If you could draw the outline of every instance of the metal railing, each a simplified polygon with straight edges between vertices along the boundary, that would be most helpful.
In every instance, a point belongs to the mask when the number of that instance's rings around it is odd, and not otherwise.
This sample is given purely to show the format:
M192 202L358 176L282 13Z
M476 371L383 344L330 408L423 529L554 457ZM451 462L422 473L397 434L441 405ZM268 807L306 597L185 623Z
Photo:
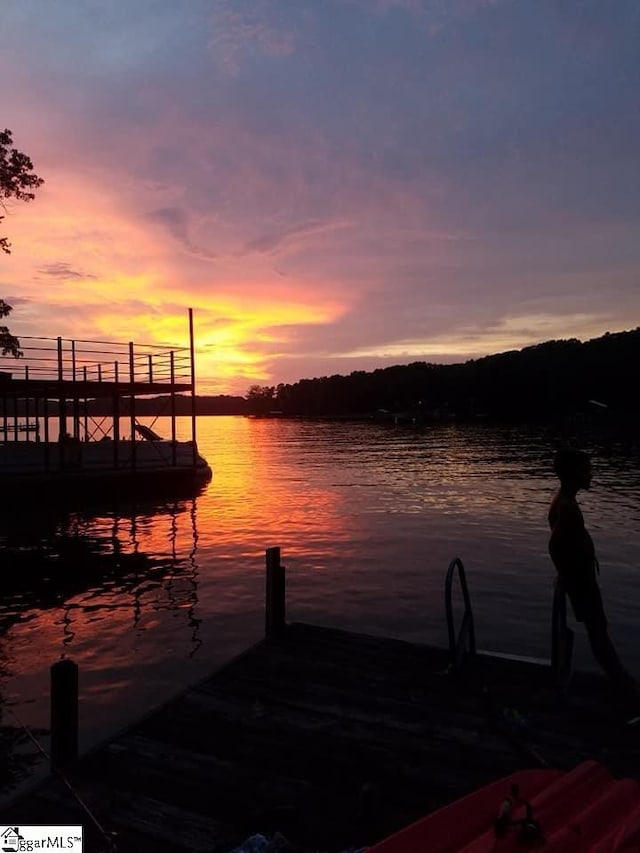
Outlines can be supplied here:
M0 356L0 373L18 379L114 382L119 381L129 382L132 375L137 382L169 383L178 382L189 383L191 378L191 355L188 347L101 341L78 340L74 339L20 336L21 357L17 359L11 356Z
M456 556L451 562L446 573L445 586L445 605L448 631L449 649L451 660L451 668L453 672L459 672L467 658L475 657L476 649L475 630L471 602L467 586L465 569L462 560ZM453 580L457 568L464 605L464 611L459 631L456 636L453 609Z

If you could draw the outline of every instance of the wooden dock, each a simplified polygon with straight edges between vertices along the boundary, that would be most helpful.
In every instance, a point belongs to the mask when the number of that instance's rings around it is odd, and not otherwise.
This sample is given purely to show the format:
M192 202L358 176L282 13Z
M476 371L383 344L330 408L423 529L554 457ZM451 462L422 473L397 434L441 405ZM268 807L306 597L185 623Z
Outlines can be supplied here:
M601 762L615 775L640 778L640 733L623 725L621 713L612 703L605 680L599 676L575 675L567 695L554 686L549 666L478 654L457 674L451 674L449 651L410 643L301 624L285 625L215 673L64 770L73 793L61 778L51 777L2 811L0 819L7 824L33 823L84 824L86 852L116 850L120 853L229 851L253 833L281 833L296 850L338 851L370 844L421 816L515 770L545 765L568 770L589 757Z

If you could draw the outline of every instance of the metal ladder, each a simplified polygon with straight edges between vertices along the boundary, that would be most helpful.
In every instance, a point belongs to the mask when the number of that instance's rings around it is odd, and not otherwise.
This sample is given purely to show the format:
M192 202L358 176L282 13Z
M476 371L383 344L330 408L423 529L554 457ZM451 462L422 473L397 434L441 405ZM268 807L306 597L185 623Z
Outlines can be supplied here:
M457 556L451 562L446 573L445 586L445 604L449 644L450 666L452 672L457 673L461 670L466 660L475 658L476 652L475 630L471 603L466 580L466 576L463 561ZM464 612L459 630L456 636L453 612L453 580L457 568L464 604Z
M478 652L476 644L474 620L464 565L460 558L456 557L450 563L446 573L445 584L445 600L451 673L459 673L465 664L473 661ZM566 690L571 676L574 633L567 625L566 614L566 594L560 582L556 581L553 600L552 621L551 652L550 666L555 684L562 690ZM457 570L464 603L464 611L459 629L456 633L453 610L453 582ZM526 660L543 663L539 660L520 656L483 651L479 653L487 656Z

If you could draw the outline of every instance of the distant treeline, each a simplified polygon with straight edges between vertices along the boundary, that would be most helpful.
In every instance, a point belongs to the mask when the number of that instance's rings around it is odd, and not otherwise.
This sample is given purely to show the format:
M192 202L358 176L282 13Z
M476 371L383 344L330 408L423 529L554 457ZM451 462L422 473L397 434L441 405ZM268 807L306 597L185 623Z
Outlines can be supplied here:
M245 414L249 412L247 400L243 397L226 395L216 396L196 396L196 412L200 415L232 415ZM169 416L171 412L171 404L170 397L136 398L135 405L136 414L140 416ZM87 412L92 415L106 415L112 413L112 400L97 399L87 402ZM191 397L176 395L175 400L175 410L177 416L191 416ZM125 405L123 415L127 411Z
M225 395L217 396L196 396L196 412L200 415L240 415L249 413L248 401L245 397ZM135 403L136 416L171 416L171 396L142 398L137 396ZM8 398L4 403L5 414L9 417L18 416L35 418L35 411L33 401L27 402L23 399ZM111 416L114 404L110 397L87 400L86 413L94 417ZM191 396L175 395L175 412L177 416L191 416ZM51 399L48 404L48 416L56 416L59 411L58 403ZM128 398L124 397L121 404L121 416L127 417L129 413ZM67 416L72 416L74 409L72 401L66 404ZM80 403L81 416L85 413L84 402Z
M459 418L542 419L594 409L593 400L606 405L612 414L640 414L640 327L635 330L605 335L582 343L578 339L556 340L525 348L449 365L415 362L411 364L311 379L275 386L252 385L245 397L225 395L196 397L197 415L238 415L318 417L394 417L414 420L453 416ZM136 413L141 416L170 415L169 397L136 399ZM111 405L110 400L92 400L87 403L88 414L108 415ZM180 416L191 415L191 397L176 396L176 413ZM50 413L56 408L52 402Z
M505 419L534 419L579 412L589 408L591 399L606 404L613 413L640 413L640 328L630 331L606 335L583 343L577 339L554 340L537 345L455 364L444 365L421 362L379 369L372 372L357 371L350 374L302 380L291 385L253 386L247 396L250 412L257 414L279 413L291 416L344 416L397 414L402 417L427 419L454 415L459 418L487 417Z

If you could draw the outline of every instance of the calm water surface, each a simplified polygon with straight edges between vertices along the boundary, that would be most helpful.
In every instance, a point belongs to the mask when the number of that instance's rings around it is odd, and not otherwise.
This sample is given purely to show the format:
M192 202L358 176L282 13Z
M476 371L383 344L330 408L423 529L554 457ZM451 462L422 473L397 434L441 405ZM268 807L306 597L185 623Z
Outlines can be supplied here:
M0 604L0 690L4 726L32 726L47 747L49 665L66 655L80 664L82 745L83 749L144 713L260 637L263 624L264 549L279 544L288 570L288 617L444 645L446 641L443 594L444 571L453 556L461 556L467 568L480 647L548 657L553 572L547 553L546 511L556 483L549 469L556 438L550 429L495 428L449 424L417 431L383 425L201 417L198 423L199 447L214 469L213 480L198 499L163 505L115 509L86 508L82 515L40 517L27 511L5 520L2 528L3 594ZM640 677L638 557L640 553L640 457L637 443L583 436L583 445L595 455L593 489L580 500L595 541L602 569L601 582L614 637L623 656ZM581 634L576 652L579 666L592 665ZM179 423L179 437L189 438L189 421ZM160 419L153 428L169 436L169 424Z

